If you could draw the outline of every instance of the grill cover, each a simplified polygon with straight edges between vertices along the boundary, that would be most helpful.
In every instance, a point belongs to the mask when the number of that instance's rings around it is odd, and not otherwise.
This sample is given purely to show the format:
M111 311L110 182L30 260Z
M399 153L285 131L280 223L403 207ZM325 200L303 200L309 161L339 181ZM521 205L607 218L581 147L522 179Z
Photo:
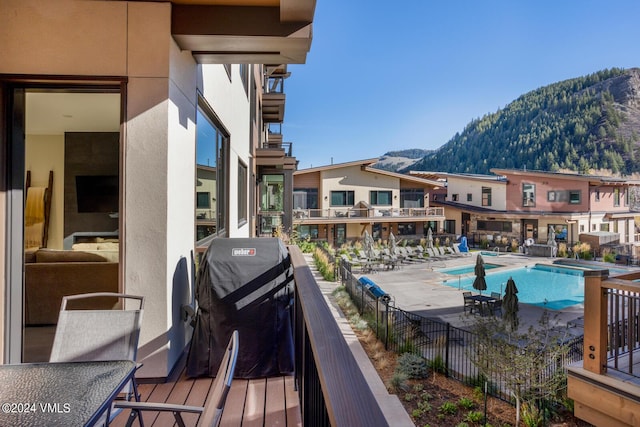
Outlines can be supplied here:
M294 368L292 323L293 301L293 272L288 251L279 238L231 238L213 240L202 258L199 268L195 292L198 305L194 331L187 360L187 375L191 377L206 376L215 376L220 365L225 347L234 329L239 330L239 351L234 378L259 378L293 373Z

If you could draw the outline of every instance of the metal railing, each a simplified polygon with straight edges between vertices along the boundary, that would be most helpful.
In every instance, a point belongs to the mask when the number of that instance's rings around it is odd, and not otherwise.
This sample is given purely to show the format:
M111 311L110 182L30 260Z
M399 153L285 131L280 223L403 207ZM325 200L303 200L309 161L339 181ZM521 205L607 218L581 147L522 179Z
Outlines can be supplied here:
M606 294L609 317L607 332L608 337L607 368L640 378L640 372L634 370L634 365L640 358L638 351L640 347L640 326L639 322L640 310L640 289L635 292L618 289L607 289ZM636 364L635 369L639 369Z
M269 149L282 149L285 151L285 155L289 157L292 157L292 147L293 143L291 142L274 142L264 141L262 145L262 148Z
M296 288L294 306L294 328L296 382L299 394L303 426L387 426L388 424L377 400L369 386L330 310L311 271L298 247L293 245L289 249L294 269L294 276Z
M293 213L294 215L294 220L300 220L308 218L329 218L333 219L348 218L368 218L371 220L387 222L399 217L410 218L425 218L439 216L444 216L444 208L440 207L418 208L390 208L386 209L372 208L359 208L346 207L342 208L310 209L295 209Z
M425 317L417 314L405 311L395 306L391 296L377 297L352 274L352 265L342 259L339 271L342 283L363 318L367 319L378 337L384 344L386 349L394 351L399 354L407 352L418 354L435 366L442 370L444 374L469 386L480 386L484 379L472 359L472 353L481 351L484 342L474 333L451 325L438 319ZM566 341L567 351L562 359L546 365L546 369L538 371L539 378L550 378L560 369L564 370L567 364L582 360L583 337L579 336ZM505 386L508 382L499 373L485 380L492 386L487 390L489 394L506 401L512 401L512 394Z

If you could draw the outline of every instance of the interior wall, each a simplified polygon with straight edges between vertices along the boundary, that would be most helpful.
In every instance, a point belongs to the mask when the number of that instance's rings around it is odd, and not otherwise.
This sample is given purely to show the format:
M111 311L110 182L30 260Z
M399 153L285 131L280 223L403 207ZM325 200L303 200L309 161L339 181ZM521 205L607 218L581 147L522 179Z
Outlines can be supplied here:
M113 218L104 212L78 212L78 205L76 187L76 176L89 175L119 175L119 132L67 132L64 137L64 237L76 232L110 232L118 229L118 218Z
M44 187L48 186L49 171L53 171L53 189L51 203L51 214L49 226L47 247L53 249L63 249L64 195L64 137L60 135L25 135L25 171L31 171L31 185L35 187Z

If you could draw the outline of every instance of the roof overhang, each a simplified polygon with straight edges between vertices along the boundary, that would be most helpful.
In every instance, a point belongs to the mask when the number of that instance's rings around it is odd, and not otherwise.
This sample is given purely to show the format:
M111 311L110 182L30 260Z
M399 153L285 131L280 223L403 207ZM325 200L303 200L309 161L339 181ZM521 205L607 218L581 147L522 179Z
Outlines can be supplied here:
M205 64L220 63L277 64L304 63L312 42L312 26L316 0L173 0L171 29L173 37L181 49L191 51L197 62Z

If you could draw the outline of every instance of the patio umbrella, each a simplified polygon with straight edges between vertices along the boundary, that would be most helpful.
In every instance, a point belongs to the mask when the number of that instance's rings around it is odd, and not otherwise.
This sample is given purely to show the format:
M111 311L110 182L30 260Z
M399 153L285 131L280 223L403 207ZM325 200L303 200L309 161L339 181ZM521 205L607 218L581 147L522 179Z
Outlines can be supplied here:
M477 254L476 263L474 270L476 277L473 283L473 288L480 291L481 295L482 291L487 289L487 286L485 278L486 272L485 274L484 262L481 255Z
M389 244L391 255L396 255L396 250L397 246L396 239L393 233L391 232L389 236Z
M507 282L507 283L503 300L503 317L505 321L509 322L512 330L517 330L519 321L517 313L519 309L518 304L518 298L517 296L518 290L514 281L511 276Z
M365 231L363 239L364 243L364 249L367 256L367 257L372 258L374 257L373 251L374 247L374 243L373 239L366 229Z
M427 235L427 240L426 244L427 248L433 248L433 238L432 229L430 228L428 228Z
M556 245L555 234L555 230L553 226L550 226L549 229L548 235L548 239L547 244L550 245L554 246Z

